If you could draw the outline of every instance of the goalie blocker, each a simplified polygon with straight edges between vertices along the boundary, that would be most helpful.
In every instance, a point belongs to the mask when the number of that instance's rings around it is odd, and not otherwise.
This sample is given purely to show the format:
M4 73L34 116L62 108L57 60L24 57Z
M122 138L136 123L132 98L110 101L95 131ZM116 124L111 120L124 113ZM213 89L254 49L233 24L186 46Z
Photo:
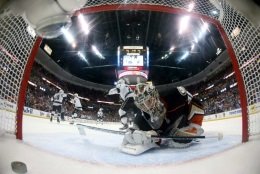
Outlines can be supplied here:
M181 148L187 147L191 145L193 139L181 139L153 138L153 136L164 137L189 137L202 135L204 131L201 126L204 114L203 108L199 101L195 100L191 94L183 87L179 87L160 93L155 88L152 83L141 83L136 85L134 95L135 105L142 111L135 116L133 130L129 130L125 135L121 148L123 152L135 155L139 154L149 149L163 145L167 145L168 147Z

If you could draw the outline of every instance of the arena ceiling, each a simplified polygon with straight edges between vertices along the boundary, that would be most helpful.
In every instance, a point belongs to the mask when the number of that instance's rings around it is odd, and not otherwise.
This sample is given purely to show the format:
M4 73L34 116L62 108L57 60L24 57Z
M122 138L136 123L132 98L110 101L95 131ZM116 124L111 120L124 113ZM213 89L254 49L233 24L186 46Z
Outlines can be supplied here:
M54 39L44 39L41 45L42 50L47 45L52 50L50 56L57 64L70 73L82 79L100 84L113 85L117 78L116 74L117 64L117 50L118 46L140 45L149 47L150 55L149 80L153 81L155 85L161 85L180 81L191 77L202 71L214 61L220 53L226 49L223 41L216 27L203 19L183 16L179 14L171 14L162 12L133 10L123 10L119 11L109 11L87 14L82 14L84 19L89 26L88 35L79 23L78 15L73 17L71 26L68 30L75 41L70 44L64 34ZM93 50L93 46L97 49L102 56L96 54ZM208 12L218 15L218 11L212 11Z

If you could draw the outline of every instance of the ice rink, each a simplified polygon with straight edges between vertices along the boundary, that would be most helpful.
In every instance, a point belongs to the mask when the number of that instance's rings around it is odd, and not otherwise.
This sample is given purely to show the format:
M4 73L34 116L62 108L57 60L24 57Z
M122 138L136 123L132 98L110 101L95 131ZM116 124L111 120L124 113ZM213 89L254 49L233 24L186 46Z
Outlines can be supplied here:
M241 118L226 119L218 121L204 122L205 135L211 135L222 131L224 134L223 140L219 141L215 138L202 139L199 143L194 143L191 147L183 149L171 149L167 148L153 149L139 156L134 156L122 153L119 148L123 138L123 135L108 133L96 130L86 129L86 136L79 135L77 127L66 122L59 124L55 121L50 123L48 119L44 119L25 116L23 129L24 133L24 141L15 140L10 134L0 138L0 174L7 174L12 173L10 165L12 161L21 161L27 164L29 174L55 174L60 173L67 174L71 173L75 174L88 173L143 173L158 173L177 173L181 174L190 173L218 173L238 174L242 173L259 174L260 172L259 158L260 154L260 139L258 138L245 144L241 144ZM91 126L95 126L106 129L119 130L120 124L109 125L105 124L101 125L92 124Z

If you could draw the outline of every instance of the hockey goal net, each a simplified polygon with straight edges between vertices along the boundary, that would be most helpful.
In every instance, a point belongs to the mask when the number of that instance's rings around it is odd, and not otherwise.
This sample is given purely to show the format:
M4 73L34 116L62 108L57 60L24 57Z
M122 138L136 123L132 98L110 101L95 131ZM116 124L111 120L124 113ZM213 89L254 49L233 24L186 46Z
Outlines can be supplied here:
M170 13L188 14L214 24L219 30L224 41L235 72L239 90L242 111L243 141L247 141L250 136L260 134L260 115L259 111L260 105L260 68L259 55L260 51L259 38L259 26L255 26L246 17L242 15L234 8L224 0L199 0L193 1L195 5L191 13L187 11L191 0L101 0L89 0L83 9L80 10L81 13L89 13L112 10L145 10L158 11ZM29 26L24 18L9 11L3 11L0 16L0 110L0 129L3 129L10 133L15 134L17 138L22 139L22 117L28 80L33 62L41 41L41 39L30 35Z

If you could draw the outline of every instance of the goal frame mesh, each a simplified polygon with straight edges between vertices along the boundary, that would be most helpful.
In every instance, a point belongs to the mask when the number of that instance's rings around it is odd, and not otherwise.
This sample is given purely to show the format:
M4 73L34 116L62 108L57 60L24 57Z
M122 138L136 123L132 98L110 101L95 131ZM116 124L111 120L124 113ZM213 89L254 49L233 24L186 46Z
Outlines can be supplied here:
M250 55L246 56L241 56L240 52L241 46L237 44L236 38L231 37L231 34L239 20L243 22L243 27L251 29L249 31L241 30L240 36L242 37L242 41L246 41L248 36L253 37L249 32L253 32L254 33L259 32L259 27L255 27L247 18L242 15L224 0L195 1L196 6L192 12L187 12L187 6L192 1L188 0L131 0L127 1L119 0L94 0L96 1L89 0L85 7L75 12L74 15L81 13L87 14L105 11L120 10L146 10L178 14L188 14L195 18L201 18L215 25L218 29L225 44L227 51L232 63L238 86L240 98L240 102L242 111L242 141L246 143L251 135L260 134L260 130L254 131L250 128L251 124L250 120L248 107L256 103L256 97L252 92L252 90L259 91L259 87L257 87L257 81L253 81L248 78L248 65L245 69L245 64L253 60L253 55L258 56L259 48L256 50L250 50ZM28 81L34 60L42 39L39 37L31 42L35 44L31 47L30 56L24 57L27 61L26 65L23 65L21 71L24 77L20 78L18 87L19 89L19 94L17 94L16 113L16 127L15 134L18 139L22 139L22 118ZM211 9L219 11L219 15L215 16L207 12ZM259 65L254 65L253 70L259 68ZM259 79L259 75L255 74L255 79ZM2 18L2 14L0 18ZM232 26L228 25L232 24Z

